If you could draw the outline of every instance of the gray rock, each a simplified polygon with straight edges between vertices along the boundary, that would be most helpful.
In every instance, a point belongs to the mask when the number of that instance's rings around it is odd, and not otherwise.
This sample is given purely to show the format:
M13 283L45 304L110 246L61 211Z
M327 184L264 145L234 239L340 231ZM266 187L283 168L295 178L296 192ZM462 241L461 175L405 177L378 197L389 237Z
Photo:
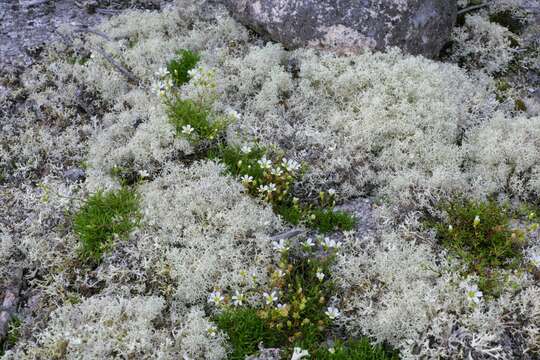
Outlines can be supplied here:
M64 177L70 181L73 182L84 181L84 180L86 176L85 171L84 169L77 168L73 168L64 172Z
M430 58L437 57L442 48L448 40L457 15L457 0L220 0L238 21L275 41L281 42L286 48L296 48L302 46L331 49L339 53L356 53L366 48L382 50L392 46L397 46L409 53L423 55Z

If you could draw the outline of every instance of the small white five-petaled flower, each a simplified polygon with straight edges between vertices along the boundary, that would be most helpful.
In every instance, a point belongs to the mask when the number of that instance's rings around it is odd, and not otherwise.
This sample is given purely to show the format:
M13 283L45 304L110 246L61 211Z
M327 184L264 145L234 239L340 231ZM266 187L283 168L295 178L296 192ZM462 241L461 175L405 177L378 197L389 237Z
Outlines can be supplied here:
M270 183L266 185L261 185L259 188L259 192L262 193L266 193L271 194L271 193L276 191L277 189L276 185L272 183Z
M184 134L189 135L193 133L194 129L191 125L187 124L189 125L186 125L182 127L182 131L180 131Z
M227 115L235 119L235 120L239 120L241 116L240 115L237 111L231 108L227 110Z
M284 239L280 239L279 241L273 241L272 244L273 248L278 251L280 252L284 252L289 250L289 247L287 243Z
M322 282L325 277L325 275L319 268L316 274L316 276L319 280L320 281Z
M473 226L476 227L480 224L480 219L479 215L476 215L473 222Z
M143 170L139 170L141 171L138 171L140 177L143 178L147 178L151 175L147 172L149 171Z
M246 144L245 144L240 148L242 149L240 149L243 154L248 154L252 151L252 147L250 145Z
M261 168L265 169L269 169L272 165L272 161L266 158L266 156L263 156L259 161L258 159L258 164L259 164Z
M289 159L283 158L282 163L282 165L287 171L292 172L296 171L300 168L300 164L297 161Z
M303 243L302 241L302 245L307 248L310 248L314 246L315 244L312 238L307 238Z
M483 296L483 292L479 290L476 284L472 284L474 285L468 285L465 287L467 298L470 302L477 304L479 304L480 303Z
M242 293L240 293L237 289L235 292L235 295L232 296L232 301L233 305L238 306L242 306L246 300L246 296Z
M273 291L270 293L264 292L263 295L265 302L268 305L270 305L277 301L278 299L277 293L274 291Z
M325 313L332 321L340 316L340 313L338 309L337 308L330 306L332 307L328 307L326 312Z
M283 174L283 170L279 167L274 167L276 168L272 168L271 173L273 175L277 176L281 176Z
M243 175L240 179L242 183L246 184L250 184L249 183L253 182L253 177L248 175Z
M327 237L325 237L323 242L322 245L324 250L326 251L330 249L335 248L337 249L341 247L341 243Z
M217 327L213 325L209 325L207 328L207 332L210 337L214 337L216 336L218 331Z
M309 356L309 352L306 350L300 349L302 348L295 347L292 355L291 360L299 360L305 357Z
M224 297L222 295L219 291L214 291L209 295L208 300L209 303L214 303L215 305L219 305L224 301Z
M167 69L163 67L162 67L154 74L161 79L167 76L169 73Z
M536 254L534 254L529 257L529 258L532 264L536 267L540 268L540 255Z

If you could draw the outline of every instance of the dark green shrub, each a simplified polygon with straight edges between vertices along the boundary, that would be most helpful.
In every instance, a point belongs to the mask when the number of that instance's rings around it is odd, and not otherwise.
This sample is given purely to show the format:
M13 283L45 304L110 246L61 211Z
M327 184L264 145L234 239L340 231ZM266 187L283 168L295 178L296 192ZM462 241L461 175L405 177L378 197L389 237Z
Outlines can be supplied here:
M177 86L181 86L190 81L189 71L195 68L200 59L200 55L190 50L184 49L177 51L177 58L170 61L167 65L167 69L170 74L174 84Z
M83 259L92 261L99 262L103 254L113 246L115 238L125 239L129 234L139 223L140 219L140 215L138 211L139 203L139 197L135 192L127 188L123 188L119 190L106 192L99 191L89 197L74 217L74 230L81 241L80 254Z
M437 235L442 245L464 261L468 266L468 273L476 274L480 277L479 288L487 295L496 295L501 281L496 269L515 269L519 266L523 259L522 249L526 243L525 232L510 227L512 211L493 200L482 202L461 199L447 204L442 207L447 214L447 220L441 220L430 222L430 226L437 230Z
M321 209L316 209L312 210L309 219L309 224L311 228L315 228L322 233L328 233L337 229L348 231L354 229L356 222L353 216L346 212L340 211L335 211L331 208Z

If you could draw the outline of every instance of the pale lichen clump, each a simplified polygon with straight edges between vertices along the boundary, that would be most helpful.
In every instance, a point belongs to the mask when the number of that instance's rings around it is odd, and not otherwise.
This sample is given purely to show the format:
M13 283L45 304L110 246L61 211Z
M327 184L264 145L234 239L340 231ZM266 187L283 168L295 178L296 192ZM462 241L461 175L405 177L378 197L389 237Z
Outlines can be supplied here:
M478 15L466 16L464 27L455 30L453 36L453 41L457 44L451 58L452 60L463 64L470 69L482 69L489 73L505 72L517 53L515 47L512 46L512 41L517 42L517 37L506 28L500 25L491 22Z
M332 275L339 286L340 324L352 334L369 335L400 350L402 358L509 358L525 351L533 356L539 352L540 297L531 271L504 272L509 284L498 299L486 299L477 286L478 278L460 276L461 262L440 249L432 232L421 230L421 214L437 212L436 203L458 194L480 199L495 195L511 201L533 201L540 193L540 119L523 112L518 117L497 99L496 83L488 74L505 70L513 55L506 32L482 18L468 17L465 30L473 36L460 39L455 56L474 55L477 60L463 64L469 72L452 65L406 55L396 51L339 56L302 49L287 52L279 45L261 42L223 12L201 12L197 4L187 1L175 8L158 12L128 11L99 27L111 40L92 34L76 46L91 48L73 62L62 58L67 50L61 46L48 54L43 64L23 74L23 87L34 106L16 113L1 125L0 167L10 176L0 186L0 211L0 256L0 280L8 279L12 269L24 263L33 270L30 280L40 287L32 301L52 313L46 325L27 315L32 337L24 337L8 355L14 358L51 358L59 354L72 358L111 358L115 357L224 359L229 351L225 336L214 328L205 305L209 293L246 287L246 275L261 286L268 282L266 269L271 262L271 237L286 227L270 208L248 195L239 181L225 174L225 167L196 153L185 137L177 136L162 103L160 71L179 49L192 49L202 56L196 71L212 74L212 112L238 114L226 132L229 144L259 143L279 146L289 159L303 160L310 167L295 191L307 197L317 196L320 190L337 189L338 200L373 195L382 205L373 216L379 225L369 237L350 233ZM81 207L81 199L99 189L120 187L118 173L133 173L141 199L142 225L124 241L116 241L97 268L85 268L77 259L78 241L71 226L71 213ZM179 89L184 99L208 96L195 79ZM106 52L139 80L127 80L102 54ZM529 240L526 257L536 261L540 245L537 234ZM86 179L67 180L63 173L71 167L83 167ZM491 41L478 43L488 30Z
M242 193L242 185L232 178L220 174L225 170L222 166L212 162L196 163L188 168L181 166L170 166L163 171L163 175L140 189L144 195L143 209L147 232L144 236L145 242L138 245L141 255L149 260L147 269L148 273L168 271L174 291L174 311L182 315L191 304L202 303L214 286L225 288L232 286L239 286L245 281L244 272L256 275L271 261L269 235L281 229L280 221L272 212L270 208L263 208L253 199ZM265 282L264 277L258 276L258 281Z

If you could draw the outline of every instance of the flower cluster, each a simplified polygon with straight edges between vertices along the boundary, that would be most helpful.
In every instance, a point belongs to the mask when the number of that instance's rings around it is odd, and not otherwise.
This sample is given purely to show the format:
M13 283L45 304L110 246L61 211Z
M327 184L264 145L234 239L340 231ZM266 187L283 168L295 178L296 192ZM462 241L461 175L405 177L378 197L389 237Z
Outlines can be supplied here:
M317 350L325 338L327 329L341 314L332 295L334 290L329 274L330 267L340 246L338 241L320 236L316 240L308 238L300 242L295 242L284 240L276 240L272 244L276 254L276 263L269 270L269 283L265 286L256 286L243 292L237 290L231 291L232 296L224 294L218 290L211 293L208 298L208 303L214 306L223 313L235 311L241 307L257 309L257 317L263 321L266 327L277 334L285 342L280 345L290 351L294 348L293 354L306 356L307 352Z

